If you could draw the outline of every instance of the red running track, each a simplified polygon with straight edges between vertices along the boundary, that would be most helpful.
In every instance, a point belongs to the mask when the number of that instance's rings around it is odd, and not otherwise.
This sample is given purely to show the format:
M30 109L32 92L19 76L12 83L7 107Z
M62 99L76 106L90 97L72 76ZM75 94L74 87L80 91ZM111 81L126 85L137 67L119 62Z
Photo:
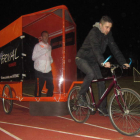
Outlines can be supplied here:
M0 140L32 140L30 139L37 140L89 140L91 139L96 140L136 140L140 139L140 135L133 137L131 137L125 136L117 132L113 127L108 117L101 116L97 113L94 115L90 115L90 116L86 123L82 124L77 123L73 121L70 115L64 116L31 116L29 113L29 102L24 102L14 101L13 109L10 115L5 114L2 107L2 102L0 99Z

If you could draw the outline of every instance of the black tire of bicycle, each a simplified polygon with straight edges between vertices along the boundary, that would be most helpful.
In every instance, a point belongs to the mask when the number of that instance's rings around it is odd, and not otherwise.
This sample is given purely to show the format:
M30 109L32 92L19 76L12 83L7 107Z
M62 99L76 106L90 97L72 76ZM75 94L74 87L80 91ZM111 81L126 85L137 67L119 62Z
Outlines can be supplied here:
M115 129L120 133L127 136L133 136L138 134L139 132L140 134L140 126L138 130L132 133L127 133L119 129L115 124L112 118L111 110L111 106L113 101L115 97L115 94L113 94L110 99L109 104L109 114L110 120ZM121 91L119 90L124 91L128 91L137 97L138 99L140 101L140 95L135 91L131 89L127 88L122 88L118 90ZM139 101L139 103L140 105L140 103Z
M80 86L76 86L72 88L69 94L67 103L68 109L70 115L74 121L79 123L83 123L87 121L90 115L90 111L88 108L88 112L84 120L82 121L77 120L72 114L70 107L70 99L71 95L73 92L73 91L77 89L80 90L81 87ZM86 92L86 97L88 100L89 105L90 103L90 99L88 94Z

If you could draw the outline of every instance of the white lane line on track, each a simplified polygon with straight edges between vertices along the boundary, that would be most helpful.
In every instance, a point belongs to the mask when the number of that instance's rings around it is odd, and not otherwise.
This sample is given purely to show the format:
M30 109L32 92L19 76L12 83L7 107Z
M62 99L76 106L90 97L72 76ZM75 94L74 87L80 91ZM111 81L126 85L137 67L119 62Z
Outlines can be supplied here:
M87 123L82 123L84 124L96 127L108 130L116 132L118 132L118 131L108 128L104 127L91 124ZM61 118L72 121L75 121L72 119L60 116L55 116ZM133 137L137 137L140 138L140 136L139 135L137 135Z
M100 126L87 123L84 123L84 124L96 127L103 129L110 130L111 131L118 132L118 131L108 128ZM63 119L71 120L69 121L73 121L75 120L71 119L65 117L59 116L55 116ZM140 136L136 135L135 137L136 137L140 138ZM22 107L24 107L23 105ZM18 105L18 104L17 103L17 105ZM19 106L20 106L20 105L19 104ZM29 108L28 107L28 109L29 109Z
M0 127L0 131L1 131L5 133L11 137L17 140L23 140L14 135L4 129Z
M12 104L25 108L29 109L29 108L15 103Z
M108 130L116 132L118 132L118 131L108 128L96 125L95 125L88 123L82 123L84 124L96 127ZM65 119L72 121L75 121L73 119L65 118L67 117L58 116L57 117Z
M18 126L26 127L31 128L42 130L47 130L48 131L55 132L59 133L72 135L80 137L90 138L93 139L106 140L111 140L109 139L97 137L92 136L84 135L73 133L62 131L50 129L37 127L25 125L12 123L5 122L1 122L0 120L0 123L5 124L13 125Z

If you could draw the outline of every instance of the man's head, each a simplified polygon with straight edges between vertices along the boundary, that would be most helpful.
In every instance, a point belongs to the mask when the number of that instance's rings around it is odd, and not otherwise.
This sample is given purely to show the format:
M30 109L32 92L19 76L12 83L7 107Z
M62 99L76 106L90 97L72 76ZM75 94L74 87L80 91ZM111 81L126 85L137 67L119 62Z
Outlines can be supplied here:
M47 31L43 31L41 34L41 38L42 42L44 42L46 45L48 43L49 33Z
M99 26L100 24L100 29L103 34L107 35L110 31L112 27L113 22L112 22L111 18L107 16L103 16L100 21Z

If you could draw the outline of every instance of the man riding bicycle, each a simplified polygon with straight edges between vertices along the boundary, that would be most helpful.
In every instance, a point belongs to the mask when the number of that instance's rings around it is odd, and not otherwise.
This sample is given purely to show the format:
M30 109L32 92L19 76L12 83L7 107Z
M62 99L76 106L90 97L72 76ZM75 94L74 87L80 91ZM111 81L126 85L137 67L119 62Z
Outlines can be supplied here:
M86 98L85 96L88 89L93 79L98 79L102 78L102 76L99 65L100 66L104 66L106 68L110 68L110 62L105 62L107 63L103 64L104 60L105 60L103 54L105 51L107 46L109 46L110 49L116 59L120 65L124 65L129 68L129 64L127 64L125 59L123 55L114 41L113 37L112 36L112 32L110 31L112 27L113 22L112 22L111 18L107 16L103 16L100 21L95 23L86 38L82 46L79 50L76 57L76 63L79 69L86 74L83 83L79 92L78 98L79 98L80 105L85 106L87 106ZM105 90L105 83L103 82L98 82L97 85L98 85L99 99L102 96ZM104 100L101 104L99 109L106 115L108 114L107 107L106 109L107 103L107 99L104 99ZM103 114L99 112L99 114L100 114L102 115Z

